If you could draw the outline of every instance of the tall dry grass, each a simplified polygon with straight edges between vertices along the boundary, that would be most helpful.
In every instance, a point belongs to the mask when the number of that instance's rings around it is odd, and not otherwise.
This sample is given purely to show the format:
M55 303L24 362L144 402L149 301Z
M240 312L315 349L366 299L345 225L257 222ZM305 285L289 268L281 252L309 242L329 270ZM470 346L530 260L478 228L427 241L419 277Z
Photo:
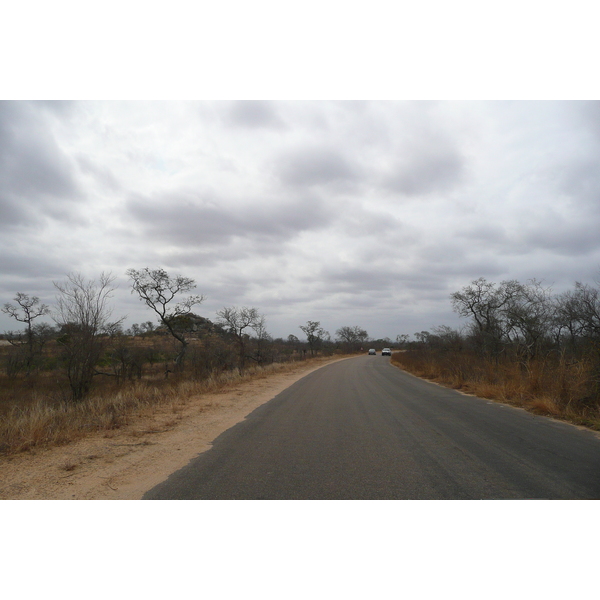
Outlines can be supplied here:
M168 405L199 395L219 390L251 380L296 370L301 366L297 363L275 363L260 367L249 368L242 374L237 370L214 373L200 381L182 377L151 381L142 380L127 382L119 386L105 386L83 401L76 403L34 393L26 404L14 406L3 414L0 421L0 454L10 454L34 448L65 444L83 437L91 432L113 430L125 426L134 415L150 411L155 407ZM302 365L318 364L323 358L305 360Z
M499 359L485 358L469 352L454 352L423 349L394 353L392 363L418 376L467 393L512 404L537 413L553 416L600 430L600 406L594 387L594 363L590 360L569 361L562 355L552 355L525 362L521 362L504 357Z

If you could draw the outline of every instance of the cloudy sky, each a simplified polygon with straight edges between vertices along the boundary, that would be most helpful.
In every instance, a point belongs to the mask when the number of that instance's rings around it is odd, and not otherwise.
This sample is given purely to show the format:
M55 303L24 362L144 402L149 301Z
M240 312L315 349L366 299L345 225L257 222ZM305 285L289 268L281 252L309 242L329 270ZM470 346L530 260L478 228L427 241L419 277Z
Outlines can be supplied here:
M126 268L160 267L195 279L205 300L196 312L214 320L217 309L232 305L254 306L266 315L269 331L273 336L301 335L298 325L316 319L332 334L343 325L360 325L376 338L461 323L452 311L448 296L481 275L492 281L537 278L561 292L577 280L591 283L600 277L600 102L579 101L51 101L1 101L0 110L0 301L9 302L18 291L40 296L49 305L55 301L54 283L74 271L93 279L106 270L117 276L113 315L127 315L127 325L154 317L129 290ZM14 329L16 323L1 315L0 330Z

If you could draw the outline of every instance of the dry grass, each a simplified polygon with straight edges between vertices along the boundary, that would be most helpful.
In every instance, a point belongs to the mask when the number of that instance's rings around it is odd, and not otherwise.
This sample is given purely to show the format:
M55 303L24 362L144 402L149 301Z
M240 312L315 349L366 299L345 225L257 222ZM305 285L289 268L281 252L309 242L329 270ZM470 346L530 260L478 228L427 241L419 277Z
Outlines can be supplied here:
M544 358L524 364L507 360L486 360L471 354L427 351L411 351L393 354L392 363L415 375L458 390L488 399L496 400L521 407L534 413L551 416L600 430L600 406L593 392L593 365L584 361L569 363L561 357Z
M166 407L173 416L161 425L160 431L174 427L179 422L181 409L192 396L226 389L244 382L267 377L273 374L292 372L309 364L317 364L324 359L316 358L299 363L277 363L247 370L243 375L238 370L215 373L201 381L172 378L168 380L130 382L97 392L79 403L36 396L23 406L15 406L3 415L0 425L0 453L11 454L34 448L65 444L83 437L92 431L105 431L108 438L111 432L126 425L133 416L149 416L157 409ZM70 465L64 469L68 471L76 467ZM153 433L148 430L140 433Z

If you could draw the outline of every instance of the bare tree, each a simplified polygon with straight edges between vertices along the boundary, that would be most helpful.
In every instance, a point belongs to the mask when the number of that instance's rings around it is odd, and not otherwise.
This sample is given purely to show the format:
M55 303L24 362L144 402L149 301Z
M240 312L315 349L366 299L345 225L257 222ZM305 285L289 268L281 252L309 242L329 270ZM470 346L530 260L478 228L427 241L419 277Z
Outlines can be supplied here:
M67 358L67 371L73 400L78 401L84 398L89 392L94 375L97 374L96 366L104 348L103 336L110 335L119 328L124 318L111 322L110 319L112 312L108 304L115 288L112 284L115 278L110 274L102 273L98 281L86 281L81 274L69 274L66 282L53 282L58 291L56 311L53 318L63 334L59 339Z
M239 369L243 372L245 368L246 350L246 345L249 338L247 330L252 329L256 331L260 331L264 329L264 317L260 314L256 308L252 308L244 307L240 308L236 307L225 307L217 312L217 323L226 329L235 339L237 343L239 352Z
M586 338L600 342L600 290L589 285L576 282L573 297L575 313L579 324L579 330Z
M514 280L501 282L498 286L482 277L472 282L470 286L465 286L462 290L451 295L453 309L461 316L473 318L473 330L474 336L478 341L484 354L492 354L497 356L501 349L501 343L507 332L506 311L508 304L523 291L520 283Z
M518 354L528 360L538 355L545 341L550 341L555 319L555 308L550 287L544 287L537 279L532 279L525 284L519 286L515 293L509 299L503 310L506 322L506 337L518 348Z
M329 333L323 329L318 321L307 321L306 325L302 325L298 327L306 334L311 354L313 356L323 340L329 337Z
M589 349L588 352L593 362L593 368L592 381L594 388L593 393L596 398L600 398L600 288L595 287L577 282L575 285L576 288L572 298L573 309L579 326L578 332L583 338Z
M26 324L26 328L25 332L27 348L27 357L25 362L26 370L26 374L29 376L35 353L35 345L36 329L32 323L38 317L47 315L51 312L48 306L40 302L39 298L35 296L30 296L19 291L14 298L16 304L6 303L0 310L16 320Z
M256 348L256 353L255 360L260 364L264 363L267 359L269 344L272 340L272 339L266 328L266 319L264 315L260 315L258 321L252 327L255 334Z
M186 351L189 343L182 331L175 327L178 318L189 314L193 306L201 303L205 297L201 295L191 295L176 302L176 298L196 288L195 280L179 275L171 276L163 269L150 270L149 268L138 270L131 268L126 272L132 283L132 293L136 292L142 301L155 312L161 322L167 329L173 338L179 342L181 348L175 359L175 363L178 368L182 367Z
M555 326L558 337L564 338L564 331L568 331L568 343L573 351L584 348L597 347L600 351L600 289L580 282L575 282L575 290L564 292L555 299Z

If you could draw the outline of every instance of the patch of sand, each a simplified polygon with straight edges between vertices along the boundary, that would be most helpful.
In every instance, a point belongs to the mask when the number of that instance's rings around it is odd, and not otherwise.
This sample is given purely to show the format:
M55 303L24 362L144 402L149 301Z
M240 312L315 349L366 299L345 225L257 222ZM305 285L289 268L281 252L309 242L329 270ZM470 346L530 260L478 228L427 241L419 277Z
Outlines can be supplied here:
M182 399L180 403L155 408L152 415L140 415L128 419L128 425L120 429L94 433L83 439L61 447L39 449L0 459L0 499L140 499L144 493L184 466L197 455L211 448L212 441L222 433L242 420L254 410L309 373L342 358L329 358L295 365L291 371L277 373L225 388L217 392Z

